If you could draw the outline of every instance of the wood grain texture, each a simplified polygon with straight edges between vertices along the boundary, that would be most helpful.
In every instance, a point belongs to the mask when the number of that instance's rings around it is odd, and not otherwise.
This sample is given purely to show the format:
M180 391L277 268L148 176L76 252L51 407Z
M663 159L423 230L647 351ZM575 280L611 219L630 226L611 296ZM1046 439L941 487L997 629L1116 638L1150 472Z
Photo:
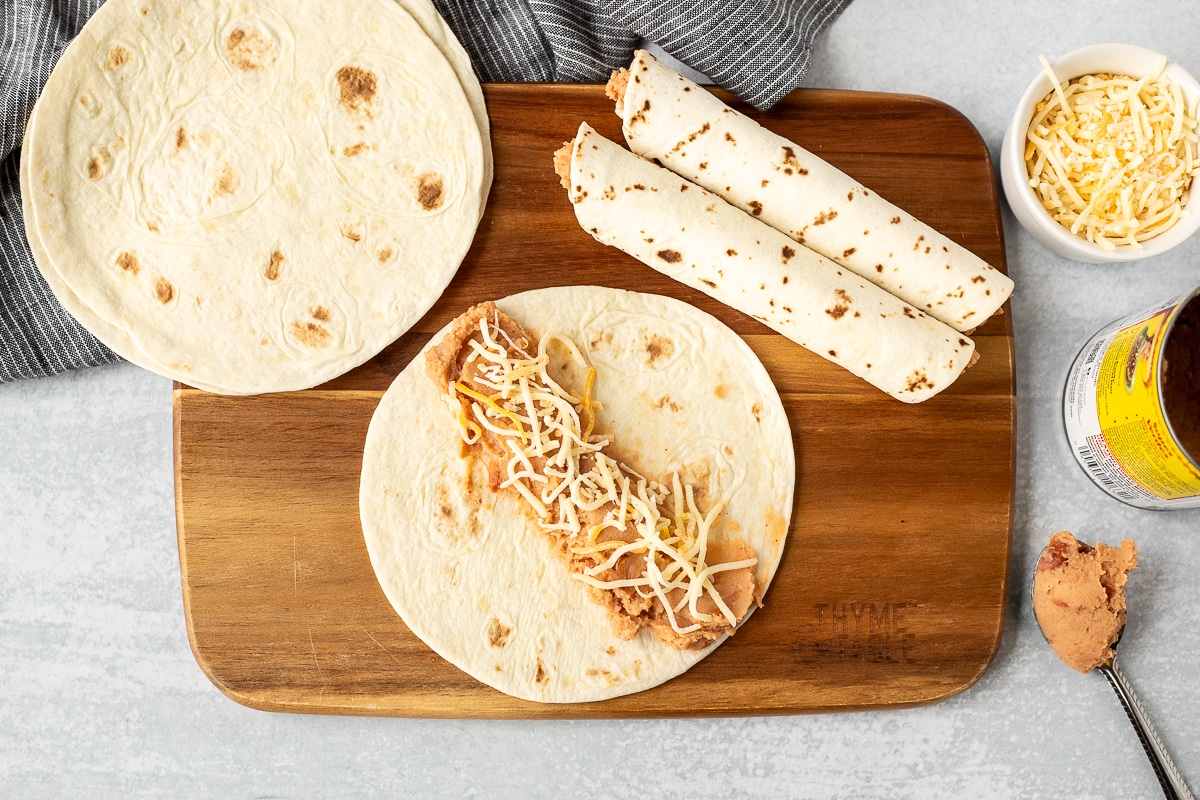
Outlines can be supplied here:
M918 406L903 405L746 317L594 241L580 229L552 168L552 153L586 119L603 134L620 141L619 122L599 85L487 85L497 171L489 206L470 252L447 292L413 330L367 364L312 391L244 398L222 397L177 385L174 397L177 520L185 611L193 651L204 672L231 698L255 708L301 712L418 716L541 718L793 713L919 705L947 698L969 687L990 664L1002 632L1012 521L1015 407L1011 324L1007 315L992 318L975 335L981 360L947 391ZM594 283L674 296L717 316L747 340L776 382L789 416L797 455L796 503L787 548L765 604L738 634L690 671L654 690L598 703L546 706L513 699L478 683L442 660L413 636L389 605L373 574L357 517L362 447L371 414L390 382L434 332L473 303L533 288ZM747 112L808 148L1002 269L1006 266L993 169L985 145L967 119L943 104L919 97L800 89L768 113Z

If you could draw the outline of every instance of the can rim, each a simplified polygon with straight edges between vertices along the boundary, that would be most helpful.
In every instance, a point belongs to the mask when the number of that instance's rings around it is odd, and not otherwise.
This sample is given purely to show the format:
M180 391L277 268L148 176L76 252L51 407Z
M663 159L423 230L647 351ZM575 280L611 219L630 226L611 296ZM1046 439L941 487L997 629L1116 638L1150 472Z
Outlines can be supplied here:
M1181 298L1172 311L1168 320L1163 329L1162 341L1155 364L1158 404L1169 433L1173 442L1185 459L1195 471L1200 472L1200 455L1194 455L1184 446L1181 439L1176 432L1166 408L1163 377L1163 370L1167 345L1171 338L1176 323L1182 312L1191 302L1200 300L1200 286Z

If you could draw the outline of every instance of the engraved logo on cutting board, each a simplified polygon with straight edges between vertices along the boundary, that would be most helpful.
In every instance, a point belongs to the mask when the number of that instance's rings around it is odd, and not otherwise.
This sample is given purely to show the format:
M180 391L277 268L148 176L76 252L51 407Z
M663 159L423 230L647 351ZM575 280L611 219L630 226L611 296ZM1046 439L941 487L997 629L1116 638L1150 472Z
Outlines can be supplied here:
M798 638L793 646L794 659L799 663L823 663L902 664L914 662L915 636L908 628L908 622L919 604L905 601L883 602L844 602L814 603L808 616L811 621L800 625Z

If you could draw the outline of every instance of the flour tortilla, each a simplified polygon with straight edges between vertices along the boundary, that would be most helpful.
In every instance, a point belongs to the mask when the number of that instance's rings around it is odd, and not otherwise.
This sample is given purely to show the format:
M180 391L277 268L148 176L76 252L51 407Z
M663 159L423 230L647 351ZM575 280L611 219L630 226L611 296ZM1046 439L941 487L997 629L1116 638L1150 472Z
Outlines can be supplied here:
M288 17L268 3L251 12L227 3L194 18L167 5L109 1L66 51L32 117L23 154L22 184L31 249L58 299L106 344L135 363L190 384L232 394L305 388L338 375L367 359L407 329L438 297L469 245L486 193L486 115L478 87L465 93L459 75L472 76L463 53L457 73L404 8L383 0L304 6L306 17ZM366 30L312 25L323 11L374 20ZM167 83L170 97L191 98L173 109L153 105ZM169 70L163 39L181 47Z
M969 251L908 214L825 161L734 110L701 87L659 63L649 53L638 50L633 59L623 100L617 108L631 150L714 192L742 210L959 331L971 331L998 310L1012 293L1013 281Z
M569 193L579 224L599 242L621 249L655 269L757 319L820 356L839 365L902 402L917 403L934 396L954 382L975 356L972 340L845 269L807 249L703 189L603 138L584 122L572 144Z
M713 650L681 651L664 644L645 628L630 642L612 636L606 613L568 571L518 499L488 490L483 462L462 458L458 425L444 403L444 389L432 384L420 355L396 378L373 415L365 447L360 497L362 526L371 561L384 592L409 628L443 658L487 685L522 699L556 703L600 700L647 689L685 671ZM768 375L747 345L719 321L687 304L669 298L596 287L567 287L531 291L496 301L499 308L536 336L555 329L571 337L597 372L594 395L603 404L596 430L615 434L615 448L640 473L655 478L677 468L710 498L725 497L729 503L716 526L716 536L739 536L757 552L757 593L764 593L779 563L790 516L796 472L788 420ZM567 381L581 385L584 376L568 373Z

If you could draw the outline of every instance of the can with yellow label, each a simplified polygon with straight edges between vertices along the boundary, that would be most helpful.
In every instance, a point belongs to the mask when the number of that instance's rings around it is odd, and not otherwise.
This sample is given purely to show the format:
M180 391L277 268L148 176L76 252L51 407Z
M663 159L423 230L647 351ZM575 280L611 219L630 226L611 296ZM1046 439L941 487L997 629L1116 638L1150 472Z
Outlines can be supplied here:
M1162 510L1200 507L1200 288L1152 308L1118 321L1101 330L1085 345L1069 371L1064 396L1064 425L1073 456L1093 481L1111 496L1136 507Z

